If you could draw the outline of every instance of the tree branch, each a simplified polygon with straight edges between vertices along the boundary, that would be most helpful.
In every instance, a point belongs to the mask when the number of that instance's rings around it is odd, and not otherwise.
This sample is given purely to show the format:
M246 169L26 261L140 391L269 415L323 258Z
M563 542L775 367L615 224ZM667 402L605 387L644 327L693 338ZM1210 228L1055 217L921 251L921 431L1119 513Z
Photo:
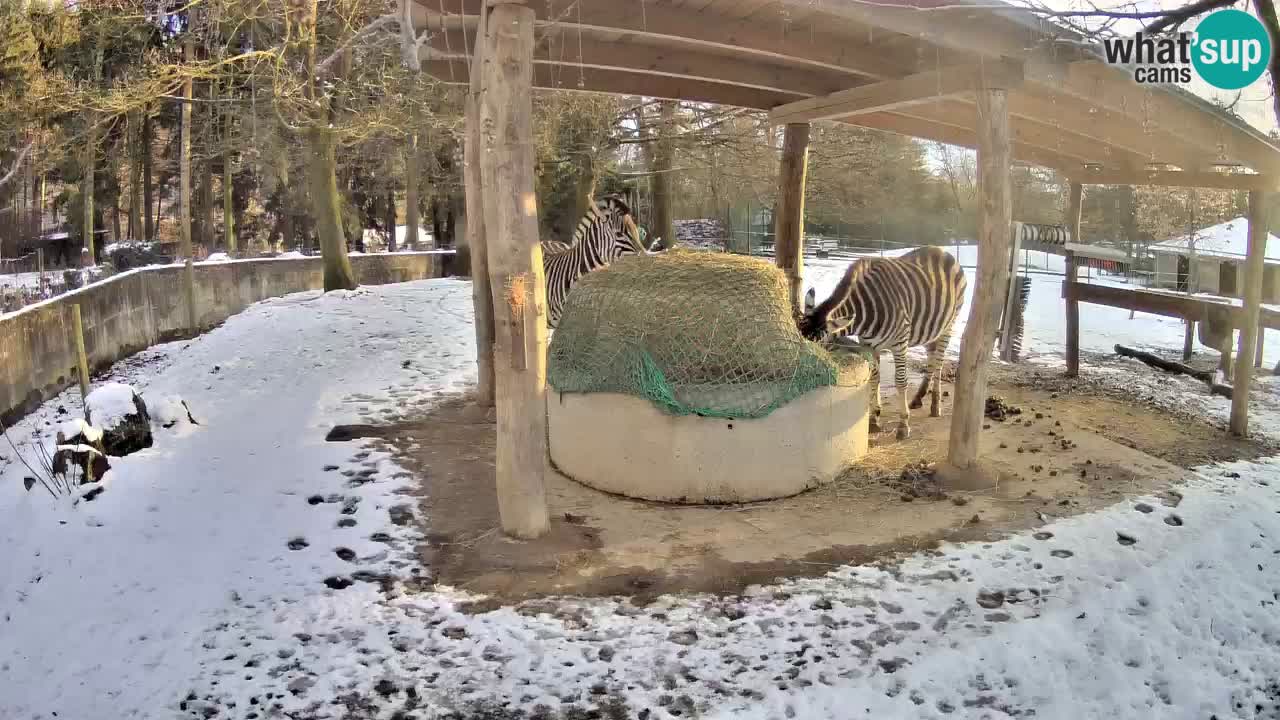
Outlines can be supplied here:
M1157 33L1171 28L1176 28L1189 19L1205 12L1212 10L1237 4L1238 0L1199 0L1167 13L1161 17L1148 24L1143 30L1148 33Z
M390 13L377 18L359 30L331 54L316 64L316 75L322 75L327 74L331 66L339 60L345 52L360 42L364 42L367 37L393 24L401 24L401 20L396 13Z
M35 145L35 140L27 142L27 145L20 150L11 168L7 173L0 177L0 187L4 186L13 179L21 168L24 162L26 157Z

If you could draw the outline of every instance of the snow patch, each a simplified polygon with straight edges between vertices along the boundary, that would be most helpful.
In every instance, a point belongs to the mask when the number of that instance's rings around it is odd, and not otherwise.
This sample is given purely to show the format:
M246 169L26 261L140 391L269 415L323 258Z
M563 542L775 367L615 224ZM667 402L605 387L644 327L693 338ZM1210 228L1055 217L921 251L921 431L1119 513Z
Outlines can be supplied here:
M92 390L85 400L87 414L97 428L111 429L127 416L136 415L138 411L134 401L136 392L132 386L121 383L109 383Z

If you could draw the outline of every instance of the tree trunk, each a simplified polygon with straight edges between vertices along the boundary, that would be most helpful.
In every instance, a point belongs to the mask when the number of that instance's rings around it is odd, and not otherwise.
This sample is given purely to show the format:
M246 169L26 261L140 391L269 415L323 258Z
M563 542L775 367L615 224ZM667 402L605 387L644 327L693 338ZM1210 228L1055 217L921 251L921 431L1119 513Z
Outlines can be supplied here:
M954 387L955 397L947 461L938 471L945 486L954 489L978 489L994 485L997 479L991 470L979 467L979 435L982 426L987 388L987 374L1009 274L1009 246L1011 222L1010 136L1007 91L1002 89L977 90L978 128L977 136L978 184L981 200L979 219L979 252L977 274L968 321L963 336Z
M223 169L222 184L223 204L224 240L227 253L232 257L237 256L238 249L235 222L233 157L232 142L232 117L228 112L223 119L223 153L222 157Z
M433 196L430 203L432 232L431 233L433 245L439 245L444 234L445 230L444 226L445 214L442 209L443 205L438 197Z
M312 211L320 241L321 251L324 263L324 288L326 292L341 289L353 290L357 286L347 253L346 242L342 227L340 201L336 176L336 139L326 128L314 128L307 131L308 145L308 182Z
M141 206L142 196L141 182L143 173L142 162L143 148L142 135L142 128L136 115L131 123L131 130L136 133L137 143L130 154L130 188L129 211L129 239L136 241L141 238L142 230L142 218L145 213Z
M420 182L418 143L418 136L415 131L408 136L406 147L405 178L405 225L406 229L404 241L405 249L410 250L418 249L419 240L420 214L419 188Z
M535 194L531 88L535 13L531 7L501 3L491 8L479 112L483 146L482 163L485 227L490 246L491 292L495 316L495 371L497 410L496 481L501 524L505 533L518 538L537 538L550 527L543 480L547 464L546 387L546 300Z
M785 127L783 148L778 176L779 181L777 208L775 215L775 262L788 278L793 313L802 313L803 279L804 206L810 127L808 123L788 123Z
M393 188L389 188L386 192L385 203L385 217L384 224L387 235L387 246L388 252L397 252L396 235L396 222L397 218L395 200L395 193Z
M94 217L95 209L94 205L96 162L96 132L91 128L87 134L85 150L83 152L83 168L81 181L82 223L83 246L85 253L81 259L81 263L86 266L94 265L96 253L94 231Z
M154 242L156 237L152 208L154 207L153 170L152 152L153 148L153 131L152 120L149 108L144 111L142 131L142 140L140 150L142 157L143 189L143 239L147 242Z
M651 166L651 182L653 215L650 238L661 238L661 248L668 249L674 245L673 202L671 187L674 149L672 136L675 132L675 118L677 105L675 101L665 100L660 102L658 133Z
M188 76L183 85L183 99L181 107L179 210L179 258L193 258L192 235L192 185L191 162L193 82ZM194 34L192 29L188 28L183 50L184 62L191 64L194 58Z
M112 215L113 237L116 243L123 241L122 228L120 217L121 214L118 193L113 201L112 210Z

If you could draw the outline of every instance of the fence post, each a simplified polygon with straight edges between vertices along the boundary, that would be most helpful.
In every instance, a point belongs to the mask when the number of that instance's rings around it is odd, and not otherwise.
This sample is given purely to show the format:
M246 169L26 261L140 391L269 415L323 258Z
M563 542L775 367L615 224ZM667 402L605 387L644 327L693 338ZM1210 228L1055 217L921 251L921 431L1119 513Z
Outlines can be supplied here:
M188 257L185 262L184 275L185 296L187 309L188 328L193 335L198 334L197 317L195 302L194 273L193 262Z
M44 261L43 248L37 248L37 258L39 277L39 286L38 286L40 297L43 298L45 289L45 276Z
M72 305L73 327L73 337L76 348L79 380L83 403L86 399L89 391L89 374L85 346L81 307L79 303Z

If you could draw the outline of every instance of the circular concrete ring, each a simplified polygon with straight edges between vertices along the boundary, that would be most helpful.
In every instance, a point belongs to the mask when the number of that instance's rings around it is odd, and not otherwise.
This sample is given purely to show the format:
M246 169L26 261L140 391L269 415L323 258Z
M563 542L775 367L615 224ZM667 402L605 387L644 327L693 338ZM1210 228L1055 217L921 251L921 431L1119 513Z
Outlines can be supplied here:
M548 428L551 460L560 472L589 487L632 498L690 504L746 502L787 497L829 482L868 451L868 385L865 381L853 386L823 386L792 400L765 417L756 419L730 419L669 415L644 398L617 393L547 393Z

